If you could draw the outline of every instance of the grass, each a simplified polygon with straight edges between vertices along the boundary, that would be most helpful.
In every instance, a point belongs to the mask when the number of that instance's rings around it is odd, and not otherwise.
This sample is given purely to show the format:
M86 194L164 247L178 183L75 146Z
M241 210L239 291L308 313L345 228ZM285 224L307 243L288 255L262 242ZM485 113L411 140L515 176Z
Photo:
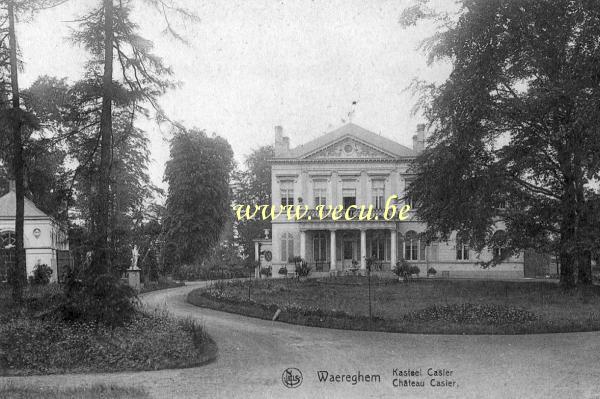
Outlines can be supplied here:
M215 285L211 288L194 290L188 295L188 301L197 305L271 320L275 310L281 309L281 321L322 327L437 334L513 334L584 331L600 330L600 286L583 287L566 291L556 284L545 282L509 282L497 281L422 279L405 284L390 278L372 278L371 293L372 320L369 322L369 308L367 279L363 277L343 277L301 281L285 279L246 281Z
M52 303L52 298L61 292L55 284L45 287L29 287L25 294L25 305L20 307L10 306L8 290L0 291L0 307L0 375L22 375L130 371L193 367L207 363L216 357L217 346L206 333L202 325L191 319L175 319L163 310L151 310L139 308L132 319L121 326L112 327L90 322L68 322L55 315L40 316L40 304Z
M4 386L0 386L0 398L13 399L131 399L145 399L150 397L145 390L138 388L112 386L114 385L95 384L88 387L64 388L38 387L21 387L13 384L9 384Z

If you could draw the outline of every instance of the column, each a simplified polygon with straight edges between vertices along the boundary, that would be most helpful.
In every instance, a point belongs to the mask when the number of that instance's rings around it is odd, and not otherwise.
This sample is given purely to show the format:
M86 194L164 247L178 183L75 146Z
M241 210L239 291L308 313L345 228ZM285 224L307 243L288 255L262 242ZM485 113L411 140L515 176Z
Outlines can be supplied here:
M391 270L392 270L396 267L397 257L397 233L396 228L394 228L390 230L391 241L389 242L391 243L390 248L390 256Z
M301 230L303 231L300 232L300 255L302 258L302 259L306 261L306 231Z
M330 271L335 271L336 269L336 231L331 229L330 234Z
M360 232L360 267L362 271L366 271L366 229L361 229Z

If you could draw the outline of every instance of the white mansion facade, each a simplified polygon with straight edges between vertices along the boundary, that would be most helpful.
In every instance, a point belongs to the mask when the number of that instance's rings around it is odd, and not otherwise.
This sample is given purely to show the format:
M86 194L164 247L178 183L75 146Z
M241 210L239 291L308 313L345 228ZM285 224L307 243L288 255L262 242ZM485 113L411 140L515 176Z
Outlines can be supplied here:
M260 240L263 254L260 258L262 266L270 266L274 277L278 277L278 271L283 265L290 271L294 271L293 256L301 256L312 269L312 274L323 275L346 273L350 270L365 272L367 258L376 258L376 271L389 272L401 257L420 268L422 276L432 267L436 269L438 277L518 278L524 275L523 255L518 255L493 268L482 269L478 262L491 259L494 248L479 254L470 249L467 243L458 242L454 234L448 242L425 243L419 236L426 228L417 218L412 210L406 220L389 220L351 221L314 218L290 221L283 215L272 221L271 240ZM274 206L300 204L308 205L311 209L318 205L343 205L345 209L351 205L372 205L381 211L387 198L395 194L402 199L412 176L408 170L410 161L424 148L425 125L419 125L410 148L353 124L348 124L295 148L290 148L289 138L284 136L282 127L275 127L275 155L272 161L272 201Z

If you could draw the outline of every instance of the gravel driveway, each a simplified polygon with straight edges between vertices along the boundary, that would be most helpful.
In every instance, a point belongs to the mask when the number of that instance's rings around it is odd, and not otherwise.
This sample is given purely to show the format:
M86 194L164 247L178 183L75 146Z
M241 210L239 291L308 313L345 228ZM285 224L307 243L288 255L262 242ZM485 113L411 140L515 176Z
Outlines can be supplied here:
M0 384L10 381L16 385L57 386L74 386L98 382L144 387L156 398L388 398L600 398L600 333L505 336L470 336L414 335L333 330L298 326L249 318L195 307L185 302L185 294L203 283L193 283L184 287L144 294L143 301L151 306L165 306L177 316L189 316L202 320L219 346L218 360L201 368L132 373L0 378ZM282 371L291 367L301 370L303 381L297 388L286 388L282 382ZM319 382L317 371L326 371L338 382ZM397 386L405 380L424 383L424 387ZM351 377L360 374L363 381L353 384ZM446 384L455 386L431 386L431 380ZM421 372L421 376L405 377L401 374ZM434 370L441 370L441 376L427 376Z

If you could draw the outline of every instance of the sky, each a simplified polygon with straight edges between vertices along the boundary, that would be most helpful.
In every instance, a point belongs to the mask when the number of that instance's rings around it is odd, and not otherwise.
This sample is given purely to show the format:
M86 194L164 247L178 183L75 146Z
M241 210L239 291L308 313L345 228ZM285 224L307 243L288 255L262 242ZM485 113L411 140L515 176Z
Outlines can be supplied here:
M353 111L352 122L410 147L417 123L422 122L422 116L412 114L416 99L409 87L414 79L443 81L450 70L447 65L427 66L425 54L417 47L434 30L425 23L405 30L398 22L401 12L412 0L330 0L326 1L220 0L179 0L201 19L195 24L172 18L178 32L188 40L187 44L171 40L162 33L164 26L161 16L148 7L135 7L133 18L139 25L140 34L154 42L156 51L173 70L180 87L163 96L160 102L171 119L222 136L228 140L239 163L254 149L274 142L274 126L281 125L294 147L348 123L348 113ZM82 77L87 54L69 40L70 32L77 27L76 19L98 4L98 0L71 0L60 6L40 13L19 23L17 31L24 65L20 86L27 87L40 75L66 77L71 83ZM151 157L150 174L154 183L163 187L164 163L169 159L168 134L149 121L141 121L151 139Z

